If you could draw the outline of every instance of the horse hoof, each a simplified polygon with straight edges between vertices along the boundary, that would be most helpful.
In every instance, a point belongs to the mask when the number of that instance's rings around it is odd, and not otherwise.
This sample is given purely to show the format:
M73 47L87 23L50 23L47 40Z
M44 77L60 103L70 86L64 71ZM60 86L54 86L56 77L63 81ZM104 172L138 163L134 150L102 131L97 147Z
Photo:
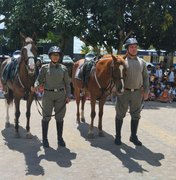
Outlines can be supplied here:
M78 118L77 120L77 124L80 124L80 120Z
M84 124L85 122L85 118L81 118L81 120Z
M10 123L8 121L5 125L5 128L9 128L10 127Z
M102 131L100 132L99 133L99 137L105 137L104 133Z
M31 133L27 133L26 136L27 139L32 139L33 137Z
M89 139L93 139L94 138L94 134L92 133L88 133L88 137Z

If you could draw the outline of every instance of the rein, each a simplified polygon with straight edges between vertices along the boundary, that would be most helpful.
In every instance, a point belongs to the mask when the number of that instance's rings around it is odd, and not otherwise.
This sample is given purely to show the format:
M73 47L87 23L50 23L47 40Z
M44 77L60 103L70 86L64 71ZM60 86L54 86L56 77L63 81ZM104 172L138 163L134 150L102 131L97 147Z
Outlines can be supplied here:
M22 83L19 72L20 68L20 66L18 67L17 76L18 80L20 84L23 89L26 89L25 85ZM24 63L25 65L24 66L27 71L27 76L29 76L28 71L29 73L29 69L28 65L26 65L25 61ZM30 58L33 58L35 61L35 57L30 56L30 57L27 58L27 62ZM20 62L21 64L21 60L20 58ZM28 83L27 82L27 84L28 84Z
M96 82L98 86L101 91L101 95L96 99L98 100L102 98L107 91L109 95L110 93L111 95L112 90L114 87L115 86L113 78L114 77L113 74L113 68L111 65L112 72L111 70L112 74L111 78L106 88L102 88L98 80L95 69L94 67L94 77Z

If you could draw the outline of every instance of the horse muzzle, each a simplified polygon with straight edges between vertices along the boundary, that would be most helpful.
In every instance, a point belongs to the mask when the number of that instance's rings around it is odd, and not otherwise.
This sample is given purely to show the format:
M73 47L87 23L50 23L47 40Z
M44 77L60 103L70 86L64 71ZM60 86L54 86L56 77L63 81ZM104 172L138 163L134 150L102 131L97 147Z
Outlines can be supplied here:
M33 76L34 76L35 72L35 69L28 69L28 75Z

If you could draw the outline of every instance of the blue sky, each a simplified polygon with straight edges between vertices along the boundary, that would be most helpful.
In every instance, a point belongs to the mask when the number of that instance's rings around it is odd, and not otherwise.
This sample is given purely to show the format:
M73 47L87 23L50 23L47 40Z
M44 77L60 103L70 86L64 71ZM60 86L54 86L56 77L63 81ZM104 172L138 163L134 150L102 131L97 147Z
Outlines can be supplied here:
M74 38L74 47L73 52L74 54L78 54L81 53L81 47L84 43L82 41L81 42L79 38L75 37Z

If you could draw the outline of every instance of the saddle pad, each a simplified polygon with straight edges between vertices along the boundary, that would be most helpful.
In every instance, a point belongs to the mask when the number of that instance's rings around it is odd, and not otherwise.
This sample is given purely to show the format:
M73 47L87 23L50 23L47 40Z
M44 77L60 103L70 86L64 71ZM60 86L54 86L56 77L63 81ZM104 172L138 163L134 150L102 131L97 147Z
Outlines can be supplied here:
M7 63L5 67L4 68L2 75L2 79L5 83L6 82L9 80L13 80L18 68L18 61L16 60L12 60L11 62Z

